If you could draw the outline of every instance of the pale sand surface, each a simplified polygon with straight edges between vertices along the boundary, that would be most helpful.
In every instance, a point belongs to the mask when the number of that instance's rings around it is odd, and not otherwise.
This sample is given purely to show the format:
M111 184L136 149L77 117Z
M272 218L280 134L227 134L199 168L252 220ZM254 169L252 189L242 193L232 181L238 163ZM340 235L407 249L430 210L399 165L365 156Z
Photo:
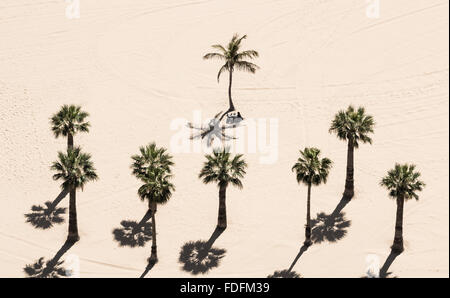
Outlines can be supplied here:
M448 0L381 0L380 19L367 19L364 0L281 0L210 1L168 0L81 0L81 19L70 20L65 18L65 1L1 0L0 8L0 277L22 277L24 266L42 257L51 258L64 243L68 222L46 230L35 229L23 218L32 205L55 199L60 191L58 182L52 181L49 166L66 144L64 139L55 140L49 128L49 117L64 103L80 104L90 113L91 133L75 136L75 142L92 154L100 179L78 194L78 215L81 240L66 253L80 256L82 277L139 277L145 269L151 243L139 248L122 248L113 239L112 231L123 219L140 220L146 211L146 203L140 202L136 194L139 183L129 172L130 157L140 146L152 141L167 148L174 131L169 130L171 121L179 117L191 119L193 110L200 110L206 118L227 107L226 75L219 85L215 77L220 63L200 59L213 43L226 43L234 32L249 35L243 47L258 49L261 57L255 61L262 69L255 75L237 73L234 82L234 101L245 118L279 118L279 160L273 165L259 164L259 154L246 154L249 166L242 190L228 188L228 228L213 245L227 250L219 266L204 277L265 277L276 270L287 269L294 260L303 242L306 205L306 187L297 185L291 169L301 147L314 145L335 162L328 184L313 188L312 214L332 212L340 200L345 178L346 144L327 132L334 113L350 104L364 105L377 122L373 146L365 145L355 152L356 198L343 209L351 224L345 237L334 243L324 242L313 246L295 263L294 270L306 277L359 277L365 274L367 255L376 254L382 265L389 254L394 232L395 203L379 185L379 179L397 162L415 162L427 184L418 201L406 202L404 222L405 252L394 260L389 270L397 277L448 277L449 272L448 61ZM182 270L178 258L181 246L188 241L207 240L215 228L219 193L215 185L205 186L197 177L204 159L202 154L175 154L174 182L177 188L169 204L160 207L157 216L159 262L146 277L188 277L193 275ZM59 206L68 207L68 197Z

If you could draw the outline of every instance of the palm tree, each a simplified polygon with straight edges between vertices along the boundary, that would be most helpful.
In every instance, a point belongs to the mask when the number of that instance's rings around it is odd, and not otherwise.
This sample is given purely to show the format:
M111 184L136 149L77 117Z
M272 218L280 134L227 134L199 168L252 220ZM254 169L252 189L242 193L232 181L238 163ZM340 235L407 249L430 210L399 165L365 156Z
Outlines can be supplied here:
M329 172L332 166L332 161L327 158L320 159L320 150L316 148L310 148L306 147L303 151L300 150L300 156L292 168L292 171L295 171L296 177L298 183L303 183L308 186L307 197L307 212L305 234L305 246L309 246L312 244L311 237L311 218L310 214L311 198L311 185L319 185L322 183L326 183Z
M404 201L413 198L417 200L419 199L417 192L422 190L425 185L425 183L419 180L420 172L415 171L415 165L402 164L404 165L396 164L394 169L389 170L387 176L381 179L380 185L386 187L389 191L389 196L397 200L397 205L396 220L394 241L393 243L392 250L397 253L401 253L404 249L403 242L403 215Z
M67 137L68 145L68 149L73 148L73 137L79 132L89 132L90 123L84 120L90 115L86 112L82 111L80 106L69 105L63 105L59 111L51 117L51 128L56 138L62 135L62 136Z
M98 178L91 160L91 155L86 153L82 153L80 147L73 148L69 148L66 153L58 152L58 161L56 161L52 164L51 169L57 172L53 176L53 180L62 180L61 188L70 190L69 209L69 217L68 242L75 242L79 240L79 237L77 223L76 200L76 189L81 188L82 190L87 182L97 180Z
M147 200L149 204L152 215L152 242L151 255L150 260L156 263L157 259L156 226L155 216L157 209L157 204L166 204L171 197L172 193L175 189L173 184L169 180L171 179L172 175L169 174L167 170L162 167L153 167L148 169L146 173L140 177L140 178L144 184L138 189L138 193L139 197L143 200Z
M212 155L207 155L205 156L207 160L204 165L198 177L203 179L204 184L212 182L218 183L219 191L219 200L218 223L217 227L224 230L227 226L226 207L226 190L229 184L236 186L242 190L243 185L240 179L243 178L246 173L247 164L243 158L243 154L237 154L233 158L227 148L223 148L222 150L218 149L214 150Z
M345 199L351 199L354 195L354 149L359 147L359 142L372 144L372 140L368 135L373 132L373 128L375 124L373 117L365 114L365 110L362 106L356 110L351 104L346 111L339 111L332 122L329 131L331 133L336 133L338 138L342 140L347 140L348 144L346 178L344 196Z
M152 216L152 251L150 260L156 263L157 259L156 230L155 214L157 210L157 204L164 204L170 199L172 191L174 191L174 187L169 181L171 177L171 168L174 164L172 160L172 156L167 153L167 149L162 147L158 148L154 142L139 148L141 154L133 155L132 158L133 162L131 166L133 176L134 175L144 183L139 189L138 192L139 197L143 200L147 200L148 204L148 210L145 217Z
M171 174L171 168L174 164L172 160L172 156L167 153L167 149L162 147L158 148L154 142L152 142L146 146L142 146L139 148L140 154L133 155L132 158L133 162L131 166L133 176L134 175L140 179L147 174L149 169L157 168L161 168L165 170L167 174ZM149 208L146 215L152 216L151 215L150 201L149 203Z
M203 59L218 59L225 62L219 70L217 77L217 81L219 82L221 74L225 71L229 71L229 85L228 89L229 103L229 107L228 111L223 114L220 120L227 114L236 110L235 109L232 100L231 92L232 84L232 76L235 69L253 73L260 68L256 65L243 59L252 59L260 56L256 50L248 50L239 52L241 45L242 40L247 38L246 34L240 38L238 34L234 34L231 40L226 47L219 44L213 45L211 46L216 50L218 50L218 52L209 53L204 55Z

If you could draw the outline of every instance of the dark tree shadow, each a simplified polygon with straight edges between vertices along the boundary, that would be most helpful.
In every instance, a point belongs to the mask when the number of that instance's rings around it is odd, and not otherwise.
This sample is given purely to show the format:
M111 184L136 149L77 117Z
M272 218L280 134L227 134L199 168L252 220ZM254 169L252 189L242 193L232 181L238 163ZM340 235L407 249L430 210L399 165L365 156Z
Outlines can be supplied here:
M179 258L179 262L183 264L182 269L195 275L200 273L204 274L213 268L218 267L221 259L225 256L226 250L212 247L215 241L222 233L225 229L216 228L209 240L205 242L200 240L195 242L191 241L186 243L182 246Z
M345 237L347 233L347 228L350 226L351 222L350 220L346 220L345 215L343 212L335 216L327 215L323 212L318 214L316 219L312 220L312 227L313 227L311 236L313 243L320 243L324 241L335 242Z
M66 208L57 208L57 206L61 201L68 193L65 189L55 198L54 202L48 201L43 204L46 206L38 205L33 205L31 208L32 213L25 214L26 222L28 222L36 228L43 229L47 229L53 227L54 224L60 224L64 222L64 218L61 216L66 213Z
M209 121L208 125L204 125L196 126L191 123L187 123L187 127L191 129L192 131L197 130L197 133L192 133L190 137L191 140L198 139L202 139L206 138L206 142L208 147L210 147L215 139L230 140L234 140L236 138L225 133L226 129L234 129L240 125L243 119L239 112L229 110L224 113L220 112L214 116L214 118ZM225 124L222 124L222 120L226 115L227 117Z
M344 197L342 197L340 201L331 214L333 216L335 216L341 213L341 212L345 207L351 200Z
M323 212L319 213L315 219L311 220L312 231L311 236L313 243L320 243L324 241L335 242L345 237L347 233L347 229L351 226L351 221L345 218L345 213L341 210L351 201L343 197L332 213L328 215Z
M122 246L137 247L135 246L141 247L145 246L146 242L150 241L152 237L152 231L151 222L147 222L151 217L151 212L147 212L141 220L140 222L125 220L121 221L121 228L117 228L113 230L114 239L119 243L119 246L124 247Z
M387 258L385 262L381 268L379 273L379 277L382 278L396 278L396 276L392 276L392 272L388 272L389 268L394 261L397 257L397 256L401 254L402 253L396 252L391 250L391 252Z
M294 271L286 270L282 270L280 271L276 271L272 274L266 277L269 278L301 278L301 275Z
M23 269L28 278L59 278L67 276L67 270L62 266L65 261L60 261L61 257L75 244L72 242L66 241L53 258L49 261L45 261L44 257L39 258L35 263L26 265L24 269Z
M293 268L299 259L308 248L308 246L303 245L300 250L296 257L289 268L288 271L292 271Z
M147 259L148 264L144 271L141 275L140 278L144 278L148 273L154 266L156 263L157 262L153 260L150 258Z
M266 277L269 278L301 278L300 274L292 270L295 265L300 258L303 254L303 253L307 251L308 247L308 246L303 245L292 263L289 268L284 270L276 271L272 274Z

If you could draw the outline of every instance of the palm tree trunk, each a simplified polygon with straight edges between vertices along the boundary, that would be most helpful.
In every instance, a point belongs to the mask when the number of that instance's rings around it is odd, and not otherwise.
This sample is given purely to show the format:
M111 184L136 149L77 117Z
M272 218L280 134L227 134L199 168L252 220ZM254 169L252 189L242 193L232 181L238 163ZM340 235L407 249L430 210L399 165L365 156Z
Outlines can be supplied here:
M353 140L349 138L348 143L347 161L346 176L345 189L344 194L344 198L349 199L351 199L354 195L354 149Z
M155 262L157 261L157 251L156 232L156 225L155 216L157 209L157 204L152 202L151 204L152 218L152 241L151 254L150 261Z
M73 139L73 135L69 133L68 136L68 140L67 138L68 142L68 149L73 149L74 142Z
M395 231L394 242L392 247L392 251L400 253L404 250L403 241L403 218L404 200L403 196L398 196L397 199L397 205L396 222Z
M312 244L311 237L311 217L310 213L311 201L311 183L308 184L307 203L307 212L306 221L305 236L305 240L304 244L305 246L309 246Z
M226 206L226 186L219 186L219 202L218 219L218 223L217 227L221 229L225 229L227 226Z
M76 200L76 190L73 186L70 191L69 198L69 223L68 236L67 240L70 242L77 242L80 238L78 232L77 221Z
M235 110L232 100L231 92L232 86L232 81L233 67L231 67L229 71L229 86L228 90L229 100L229 110L230 112Z
M232 80L233 68L231 67L229 71L229 85L228 89L229 103L229 109L225 112L223 113L219 119L219 121L223 121L221 120L229 113L236 110L232 101L231 91L232 89Z

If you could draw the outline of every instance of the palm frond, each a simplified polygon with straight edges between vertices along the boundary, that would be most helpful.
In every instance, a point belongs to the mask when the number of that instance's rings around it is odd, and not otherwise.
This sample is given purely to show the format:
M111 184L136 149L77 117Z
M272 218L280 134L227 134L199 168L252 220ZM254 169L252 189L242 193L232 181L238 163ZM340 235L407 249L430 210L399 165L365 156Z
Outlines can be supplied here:
M91 160L91 155L82 152L80 147L76 147L67 150L68 153L58 152L58 161L53 162L50 168L56 172L53 176L53 180L62 180L61 189L79 188L83 189L86 182L98 180L98 176Z
M242 189L243 185L241 180L246 173L247 164L243 158L243 155L240 154L232 156L228 148L223 148L221 149L215 148L212 154L204 156L207 160L200 172L199 177L206 184L213 182L217 183L219 185L226 186L230 184Z
M335 133L339 139L344 140L351 142L354 147L358 148L360 142L372 144L372 140L369 134L373 133L375 124L374 120L372 116L365 113L364 107L360 107L356 110L351 104L346 111L342 110L337 113L330 126L329 133Z
M237 34L234 34L232 38L229 42L226 47L219 44L216 44L211 47L221 52L221 53L214 52L212 53L208 53L202 57L205 59L215 59L224 60L225 63L220 69L217 76L217 80L219 81L221 73L225 71L225 70L233 72L234 69L240 70L252 73L254 73L260 68L256 65L243 59L253 59L259 57L259 53L254 50L247 50L239 52L242 40L248 37L245 35L241 37Z
M389 170L386 176L380 181L380 185L384 187L389 191L389 195L393 198L400 198L408 200L413 198L417 200L419 199L417 192L422 191L425 186L426 186L424 182L419 179L421 175L420 172L415 171L416 165L404 164L403 165L396 163L393 169Z
M297 161L291 169L296 173L296 178L298 183L311 184L318 185L322 183L326 183L330 171L332 167L332 161L327 158L320 158L320 150L316 148L311 148L307 147L303 150L304 151L300 150L300 156Z
M51 129L57 139L60 136L75 135L79 132L89 132L90 123L85 121L89 114L86 112L81 110L81 106L69 105L63 105L59 111L53 115L50 119Z

